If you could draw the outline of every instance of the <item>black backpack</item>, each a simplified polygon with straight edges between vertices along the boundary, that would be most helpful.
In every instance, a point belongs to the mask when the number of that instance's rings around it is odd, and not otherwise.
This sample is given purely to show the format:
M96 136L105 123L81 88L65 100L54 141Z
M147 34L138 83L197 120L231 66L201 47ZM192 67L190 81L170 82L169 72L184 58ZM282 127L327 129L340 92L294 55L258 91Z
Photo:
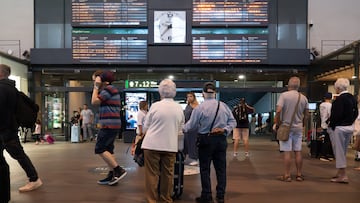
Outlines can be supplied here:
M17 98L16 111L15 115L17 124L21 127L24 127L33 129L34 126L36 121L39 110L39 106L37 104L21 91L17 91Z

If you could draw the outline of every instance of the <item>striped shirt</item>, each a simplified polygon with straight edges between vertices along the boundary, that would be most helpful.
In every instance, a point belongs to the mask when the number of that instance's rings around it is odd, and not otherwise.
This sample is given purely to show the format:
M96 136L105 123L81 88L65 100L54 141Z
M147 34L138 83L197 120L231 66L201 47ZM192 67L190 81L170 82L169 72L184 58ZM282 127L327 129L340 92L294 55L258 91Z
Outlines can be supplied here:
M98 97L101 101L101 103L99 109L99 122L101 126L101 128L114 129L120 129L121 127L121 121L120 116L121 104L119 90L112 85L108 85L99 93Z

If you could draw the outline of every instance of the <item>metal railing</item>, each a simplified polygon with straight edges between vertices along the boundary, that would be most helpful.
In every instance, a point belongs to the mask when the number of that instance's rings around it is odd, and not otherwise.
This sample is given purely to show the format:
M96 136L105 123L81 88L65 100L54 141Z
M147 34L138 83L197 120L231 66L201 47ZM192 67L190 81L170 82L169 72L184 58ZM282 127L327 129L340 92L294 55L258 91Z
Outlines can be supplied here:
M21 57L21 53L20 40L0 40L0 51L19 58Z
M321 56L324 56L337 50L355 41L356 40L321 40Z

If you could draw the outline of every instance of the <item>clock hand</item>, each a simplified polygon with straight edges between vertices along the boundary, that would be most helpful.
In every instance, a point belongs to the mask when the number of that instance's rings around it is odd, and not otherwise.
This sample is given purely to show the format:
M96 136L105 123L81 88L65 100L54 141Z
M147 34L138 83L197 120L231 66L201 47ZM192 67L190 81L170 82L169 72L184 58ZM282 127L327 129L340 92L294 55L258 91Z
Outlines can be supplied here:
M167 27L161 34L161 38L168 30L172 29L172 24L167 25Z

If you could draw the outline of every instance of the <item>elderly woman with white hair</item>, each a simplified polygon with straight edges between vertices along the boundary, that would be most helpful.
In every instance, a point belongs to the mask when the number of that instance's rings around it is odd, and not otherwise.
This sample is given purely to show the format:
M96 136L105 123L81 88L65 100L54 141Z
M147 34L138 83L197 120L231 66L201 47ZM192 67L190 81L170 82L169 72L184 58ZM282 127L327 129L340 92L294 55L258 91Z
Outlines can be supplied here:
M152 104L145 118L143 129L145 136L142 145L142 149L144 149L145 181L145 190L146 200L148 203L165 202L169 203L174 201L172 199L174 166L178 149L178 142L179 136L182 136L182 129L185 119L181 105L174 101L174 98L176 94L176 86L174 82L168 79L164 79L159 86L159 92L161 100ZM158 188L159 178L160 180L159 189Z
M340 95L333 101L331 111L329 127L330 128L329 133L336 161L337 174L331 180L331 182L338 183L348 183L349 181L346 172L347 163L346 160L346 154L350 139L353 133L354 128L353 124L358 115L357 101L355 97L351 94L347 90L350 85L349 79L343 78L338 78L334 85L336 93Z

